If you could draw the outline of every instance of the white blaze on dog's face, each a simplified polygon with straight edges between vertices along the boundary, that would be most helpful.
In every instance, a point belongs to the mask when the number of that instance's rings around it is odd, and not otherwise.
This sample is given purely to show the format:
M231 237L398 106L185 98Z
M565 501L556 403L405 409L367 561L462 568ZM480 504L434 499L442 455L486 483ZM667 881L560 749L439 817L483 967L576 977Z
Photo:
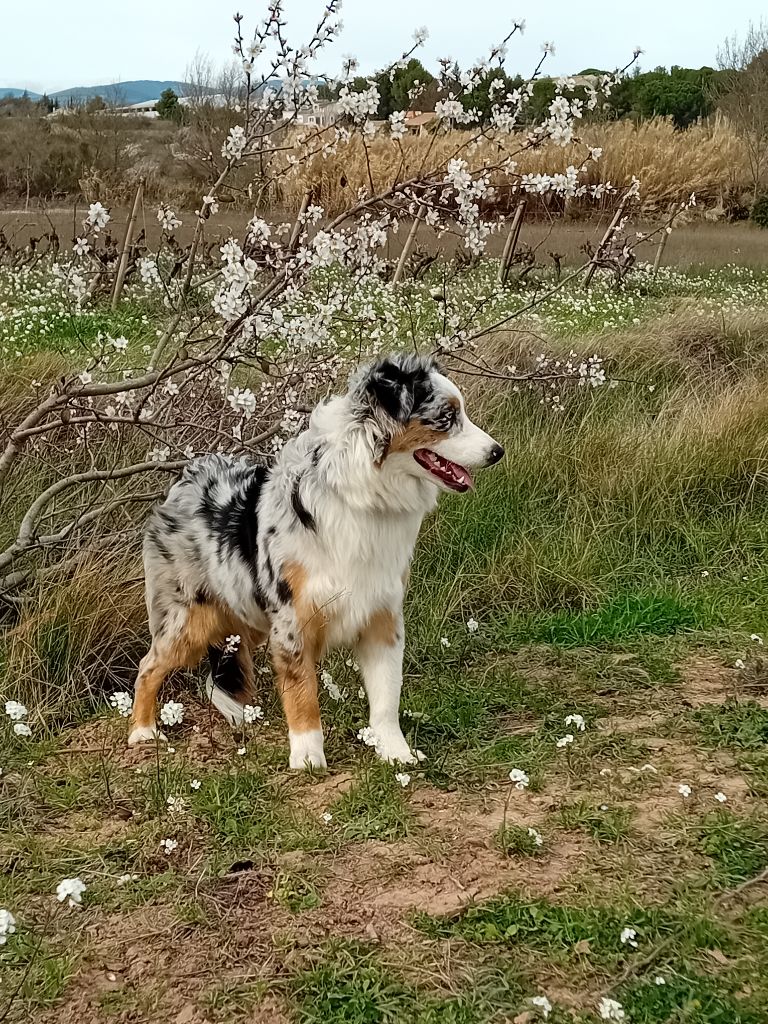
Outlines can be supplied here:
M373 411L383 430L380 464L383 471L425 478L444 490L466 492L473 486L472 470L492 465L502 458L504 451L497 441L473 422L467 414L462 395L454 383L442 374L433 360L412 356L392 356L371 367L366 382L366 391L374 403Z

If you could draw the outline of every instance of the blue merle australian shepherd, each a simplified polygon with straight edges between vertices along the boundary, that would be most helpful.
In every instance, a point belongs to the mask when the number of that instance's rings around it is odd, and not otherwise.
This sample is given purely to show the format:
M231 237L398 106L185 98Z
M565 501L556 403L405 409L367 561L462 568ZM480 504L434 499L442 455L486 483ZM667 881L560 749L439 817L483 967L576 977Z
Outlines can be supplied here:
M351 380L348 392L316 406L307 429L286 445L270 468L218 454L194 460L147 522L144 549L147 603L153 644L139 666L129 744L157 738L156 697L163 681L174 669L196 666L207 653L212 668L207 687L213 704L233 725L243 722L243 708L255 699L252 653L258 644L268 643L288 726L291 768L326 766L315 665L327 649L341 645L353 647L363 675L370 711L370 725L378 754L387 761L409 763L415 760L398 724L404 642L403 603L410 563L422 519L435 505L439 491L466 492L473 486L469 468L489 466L503 457L503 447L468 418L460 391L429 358L394 354L360 370ZM237 647L226 638L236 634L241 638Z

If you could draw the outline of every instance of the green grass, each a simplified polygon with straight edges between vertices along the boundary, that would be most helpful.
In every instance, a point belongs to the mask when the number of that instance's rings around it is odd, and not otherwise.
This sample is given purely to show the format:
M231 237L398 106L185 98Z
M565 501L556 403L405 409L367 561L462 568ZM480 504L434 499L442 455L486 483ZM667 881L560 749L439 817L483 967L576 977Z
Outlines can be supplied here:
M598 841L606 843L617 843L631 837L633 812L629 807L603 805L593 806L584 801L580 801L562 807L559 814L562 825L567 829L579 829Z
M768 866L768 821L758 813L748 817L740 817L724 810L717 810L706 815L699 824L697 830L700 850L713 861L717 883L727 887L754 878Z

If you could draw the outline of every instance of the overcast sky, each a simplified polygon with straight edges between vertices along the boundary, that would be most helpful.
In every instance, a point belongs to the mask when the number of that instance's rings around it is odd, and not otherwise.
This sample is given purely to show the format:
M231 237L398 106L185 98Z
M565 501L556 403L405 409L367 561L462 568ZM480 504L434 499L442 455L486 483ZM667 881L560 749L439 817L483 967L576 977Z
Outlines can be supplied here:
M557 0L406 0L345 0L342 15L345 27L341 37L318 66L318 71L335 74L343 54L355 54L366 73L395 59L406 46L414 29L426 24L431 34L421 56L427 66L444 56L456 58L463 67L485 52L490 44L504 35L513 17L526 19L525 36L514 41L507 59L507 71L525 73L537 62L542 41L553 40L557 52L548 67L551 74L574 73L586 67L614 68L627 62L635 45L644 48L641 67L714 64L717 48L725 36L742 32L750 20L758 21L767 8L762 0L646 0L630 3L619 0L590 0L580 3ZM232 25L228 0L132 0L126 4L108 0L39 0L20 2L0 2L0 86L18 86L42 93L78 85L109 84L138 79L181 79L196 50L206 53L218 63L231 58ZM297 41L294 25L303 41L323 4L318 0L285 0L291 38ZM265 8L263 2L240 0L240 9L252 25ZM238 0L230 0L234 12Z

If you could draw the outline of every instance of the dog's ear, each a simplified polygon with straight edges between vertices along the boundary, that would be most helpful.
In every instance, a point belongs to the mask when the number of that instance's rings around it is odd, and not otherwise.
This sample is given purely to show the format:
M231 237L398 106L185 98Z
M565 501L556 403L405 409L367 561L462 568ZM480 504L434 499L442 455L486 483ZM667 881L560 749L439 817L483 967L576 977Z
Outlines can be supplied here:
M374 366L371 370L365 385L368 395L390 418L398 422L406 422L413 413L417 400L417 383L413 374L392 360L386 359Z

